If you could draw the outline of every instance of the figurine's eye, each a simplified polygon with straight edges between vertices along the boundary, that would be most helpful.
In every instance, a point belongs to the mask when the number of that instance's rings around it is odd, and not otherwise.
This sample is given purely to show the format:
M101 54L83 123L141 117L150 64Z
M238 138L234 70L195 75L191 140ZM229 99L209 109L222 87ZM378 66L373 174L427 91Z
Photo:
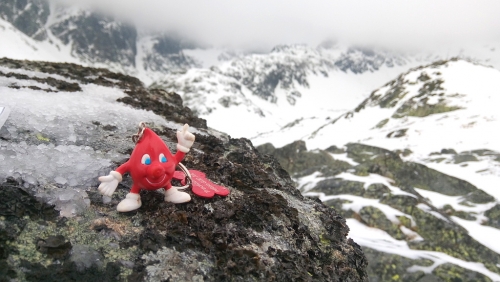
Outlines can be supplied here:
M149 155L148 154L144 154L141 160L141 163L146 165L150 165L151 163L151 159Z
M162 163L166 163L167 161L167 159L163 153L162 152L159 156L159 161Z

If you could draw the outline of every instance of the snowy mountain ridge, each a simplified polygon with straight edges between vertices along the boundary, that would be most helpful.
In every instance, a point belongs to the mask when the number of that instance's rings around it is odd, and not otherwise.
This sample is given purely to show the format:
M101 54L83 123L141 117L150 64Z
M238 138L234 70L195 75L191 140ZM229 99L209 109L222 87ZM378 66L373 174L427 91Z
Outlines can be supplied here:
M499 138L493 129L498 128L500 118L497 108L500 91L500 70L459 59L453 59L411 69L376 90L356 107L319 127L309 129L308 134L302 129L303 139L278 149L269 144L259 147L263 152L274 154L293 176L302 192L311 197L317 197L326 204L342 211L351 229L350 236L362 246L369 259L377 261L370 270L381 282L396 274L403 281L416 281L420 279L436 279L444 271L452 272L465 281L500 281L500 250L497 241L500 236L500 155ZM396 263L394 270L385 270L384 264ZM470 271L482 274L473 277ZM310 152L305 148L320 148Z
M302 45L279 46L267 54L253 54L236 56L208 69L202 68L194 68L182 73L169 73L162 79L156 82L152 86L179 93L188 107L209 121L209 125L231 134L236 137L253 137L268 132L276 131L297 119L299 112L305 118L324 119L347 110L369 94L372 89L411 66L417 66L419 62L416 58L384 52L371 52L338 46L326 49L322 47L314 48ZM243 131L234 128L224 122L227 116L237 117L245 126ZM318 105L317 100L324 100L325 104ZM315 107L314 113L309 111Z
M499 97L497 93L500 91L500 70L459 59L453 59L446 61L439 61L429 65L412 69L374 91L368 98L355 108L334 121L311 134L306 139L310 147L325 147L333 144L320 145L321 136L332 134L336 130L352 134L344 137L339 136L336 140L336 145L350 141L358 140L374 145L384 145L393 149L405 149L416 150L424 147L431 151L435 151L444 148L445 144L461 151L471 149L479 144L477 138L484 140L480 145L496 150L500 150L498 138L488 130L497 123L498 115L495 106ZM451 144L447 142L452 140L434 138L441 132L449 132L462 137ZM352 126L366 130L350 131L346 129Z

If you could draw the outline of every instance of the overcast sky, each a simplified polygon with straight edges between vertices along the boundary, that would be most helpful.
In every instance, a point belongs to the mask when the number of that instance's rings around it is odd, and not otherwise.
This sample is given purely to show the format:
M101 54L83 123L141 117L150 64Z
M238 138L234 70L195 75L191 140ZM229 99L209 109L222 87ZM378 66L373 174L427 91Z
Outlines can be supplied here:
M348 44L375 45L386 47L400 47L433 48L441 46L456 46L473 43L500 42L500 1L426 0L411 1L399 0L374 1L347 0L341 1L315 0L302 1L292 0L182 0L178 1L162 0L64 0L64 2L85 3L120 17L131 19L139 24L177 32L182 35L210 45L266 49L278 44L289 43L304 43L316 45L327 38Z

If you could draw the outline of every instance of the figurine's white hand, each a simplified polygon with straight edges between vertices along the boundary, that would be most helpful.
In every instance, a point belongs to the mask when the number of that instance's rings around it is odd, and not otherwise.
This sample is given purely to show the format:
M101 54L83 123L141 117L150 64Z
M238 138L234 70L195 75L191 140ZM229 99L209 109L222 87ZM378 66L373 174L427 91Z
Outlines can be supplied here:
M98 189L101 194L107 196L111 197L117 187L118 183L122 181L122 175L116 171L111 171L109 175L99 177L99 181L103 182L99 185Z
M182 129L181 131L177 131L177 140L178 138L177 150L182 152L185 153L189 152L189 151L195 140L195 136L187 130L189 129L189 124L185 124Z

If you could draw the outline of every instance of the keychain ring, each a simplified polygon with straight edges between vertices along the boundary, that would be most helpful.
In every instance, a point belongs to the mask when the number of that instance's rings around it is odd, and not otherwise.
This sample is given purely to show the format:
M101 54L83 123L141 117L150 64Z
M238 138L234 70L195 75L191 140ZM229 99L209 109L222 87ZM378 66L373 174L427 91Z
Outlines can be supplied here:
M146 129L146 125L145 122L140 122L139 125L139 129L137 133L132 136L132 139L135 144L137 144L139 140L143 137L144 131Z
M179 163L177 167L185 174L186 178L186 183L185 185L180 187L176 186L172 186L172 188L181 189L185 189L191 186L192 182L192 178L190 173L186 167L181 163Z

